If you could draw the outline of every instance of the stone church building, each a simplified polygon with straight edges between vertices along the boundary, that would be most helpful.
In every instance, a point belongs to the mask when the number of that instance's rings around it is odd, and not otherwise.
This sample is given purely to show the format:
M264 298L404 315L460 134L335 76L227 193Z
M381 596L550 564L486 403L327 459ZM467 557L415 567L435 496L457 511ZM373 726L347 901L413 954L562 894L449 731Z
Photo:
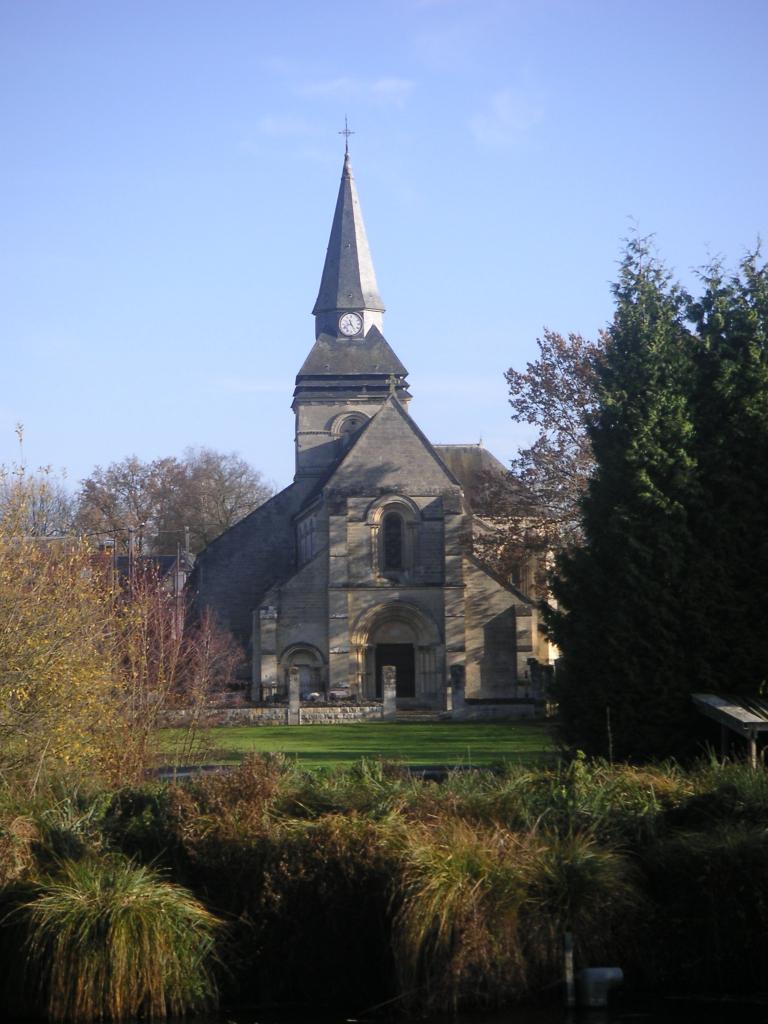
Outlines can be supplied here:
M472 554L472 488L483 471L504 471L492 455L478 445L432 445L411 416L407 370L383 335L384 304L379 294L349 157L347 152L314 314L315 342L297 374L292 406L295 416L295 475L293 483L217 539L198 558L192 582L198 606L207 607L249 650L252 660L252 696L256 701L284 694L290 669L298 668L302 695L323 694L365 701L381 695L382 665L396 666L398 706L443 708L447 684L465 685L466 697L494 699L520 696L528 685L531 659L547 662L547 644L538 631L535 602L481 564Z

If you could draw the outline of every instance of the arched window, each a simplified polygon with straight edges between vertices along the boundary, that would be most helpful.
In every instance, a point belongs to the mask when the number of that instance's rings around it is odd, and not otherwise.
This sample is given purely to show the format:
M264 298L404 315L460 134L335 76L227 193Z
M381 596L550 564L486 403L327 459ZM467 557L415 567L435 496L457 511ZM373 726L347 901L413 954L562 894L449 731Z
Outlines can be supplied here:
M356 410L351 413L345 413L336 417L330 425L330 429L333 436L339 439L339 442L342 449L349 447L357 435L368 421L368 417L363 413Z
M345 418L339 426L339 433L342 435L351 435L357 433L367 421L367 417L362 414L353 414Z
M383 570L398 570L404 568L404 524L402 516L396 512L387 512L383 519Z
M421 528L421 515L418 507L413 500L404 495L388 493L374 500L366 511L366 520L371 530L370 554L373 577L382 582L387 579L392 583L414 580L419 571L419 544Z

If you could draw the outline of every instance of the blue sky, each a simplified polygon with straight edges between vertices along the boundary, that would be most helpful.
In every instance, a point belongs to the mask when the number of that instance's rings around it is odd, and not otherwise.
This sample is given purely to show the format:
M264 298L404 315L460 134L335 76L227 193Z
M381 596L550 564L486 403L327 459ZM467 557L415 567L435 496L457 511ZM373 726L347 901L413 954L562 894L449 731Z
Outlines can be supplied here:
M293 474L292 382L314 339L312 316L342 163L344 114L350 118L352 159L386 315L385 334L410 372L414 418L435 443L482 441L505 461L527 434L509 420L503 371L531 359L542 326L592 335L611 317L610 289L622 240L632 229L655 234L661 255L685 282L713 254L732 264L768 230L768 4L762 0L356 0L108 0L0 0L0 352L0 463L16 457L14 423L24 423L27 462L65 469L73 485L92 469L133 453L147 459L202 445L242 454L282 486Z

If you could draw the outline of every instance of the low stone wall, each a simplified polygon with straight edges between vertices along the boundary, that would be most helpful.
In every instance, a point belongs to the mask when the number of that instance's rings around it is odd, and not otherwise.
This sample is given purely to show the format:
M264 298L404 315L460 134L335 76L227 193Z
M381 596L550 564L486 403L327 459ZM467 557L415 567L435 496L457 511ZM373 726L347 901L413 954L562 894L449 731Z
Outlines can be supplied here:
M199 723L205 727L222 726L257 726L286 725L288 720L288 705L261 705L246 707L212 707L204 710L199 717ZM382 703L359 705L331 704L303 704L300 709L300 724L344 724L350 722L382 719ZM161 727L185 727L189 725L195 713L185 708L165 712L161 720Z
M463 706L454 708L451 717L455 720L463 721L514 720L533 718L542 718L546 716L546 707L543 701L533 700L512 700L498 703L468 701Z
M460 721L514 720L524 718L544 717L547 713L544 702L533 700L513 700L497 703L471 699L439 717ZM264 726L289 724L289 709L287 704L271 704L240 707L209 707L200 714L199 722L203 727L226 726ZM304 703L300 706L299 724L342 724L359 721L385 721L383 703L379 703L355 704L330 703L326 704ZM161 727L185 727L189 725L195 713L185 708L165 712L161 719Z

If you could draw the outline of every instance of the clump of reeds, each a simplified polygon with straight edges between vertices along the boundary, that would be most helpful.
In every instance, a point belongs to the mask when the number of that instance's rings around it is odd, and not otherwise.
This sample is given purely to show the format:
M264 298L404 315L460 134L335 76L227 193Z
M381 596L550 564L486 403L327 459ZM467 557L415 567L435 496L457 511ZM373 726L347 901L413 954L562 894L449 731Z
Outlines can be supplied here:
M460 819L444 819L433 829L411 830L404 865L393 936L401 992L411 1003L434 1009L457 1006L461 1002L498 998L522 993L526 987L526 968L519 931L519 912L525 896L525 885L518 868L520 843L515 835L499 829L476 829Z
M563 941L566 931L573 934L577 964L584 966L603 962L607 956L613 964L625 954L632 954L638 941L638 927L642 911L647 909L640 876L631 859L622 852L607 845L589 832L547 833L530 833L526 838L520 869L525 881L525 898L523 907L525 959L529 966L531 983L540 987L556 983L561 978Z
M63 862L58 873L37 882L33 897L23 902L18 912L26 925L26 961L28 978L34 979L37 995L51 1020L91 1021L103 1018L118 1020L139 1016L158 1018L206 1007L215 1001L216 991L210 963L218 921L189 892L162 879L157 872L114 856Z
M105 837L110 845L141 862L161 862L166 866L173 866L180 842L182 816L181 808L189 808L189 817L193 816L196 810L188 794L183 792L181 786L163 783L147 783L138 787L124 787L113 793L103 815L102 828Z
M711 827L720 822L736 822L768 824L768 771L753 769L747 761L722 763L712 756L695 764L689 774L691 791L687 800L683 801L673 816L673 823L678 827L694 828Z
M542 830L515 833L499 827L484 827L447 816L432 826L410 831L404 858L402 889L393 929L401 991L423 1007L441 1009L482 1002L503 1003L558 984L561 979L564 933L572 930L581 964L590 963L624 943L642 902L639 881L628 859L586 833L561 834Z
M88 850L98 850L102 844L101 820L108 798L105 794L69 785L58 780L53 784L41 785L32 793L19 786L4 789L0 797L0 887L37 874L53 861L59 859L77 859Z
M693 783L674 765L640 768L624 765L611 765L603 761L588 761L581 755L568 763L538 770L519 765L510 765L500 772L479 771L450 773L440 786L419 785L402 808L409 815L425 821L445 815L486 826L491 825L522 832L543 828L562 835L587 832L611 845L632 845L652 839L664 825L669 810L684 803L693 791Z
M297 769L292 780L293 786L285 788L282 799L276 809L280 814L303 818L313 818L326 814L361 813L373 819L380 819L402 810L407 804L420 784L402 766L375 759L365 758L348 766L338 767L330 771L301 772Z
M52 795L48 805L36 812L35 819L41 836L37 851L38 868L44 868L60 860L77 860L91 853L96 854L104 847L103 816L109 801L107 794L92 794L77 789Z

